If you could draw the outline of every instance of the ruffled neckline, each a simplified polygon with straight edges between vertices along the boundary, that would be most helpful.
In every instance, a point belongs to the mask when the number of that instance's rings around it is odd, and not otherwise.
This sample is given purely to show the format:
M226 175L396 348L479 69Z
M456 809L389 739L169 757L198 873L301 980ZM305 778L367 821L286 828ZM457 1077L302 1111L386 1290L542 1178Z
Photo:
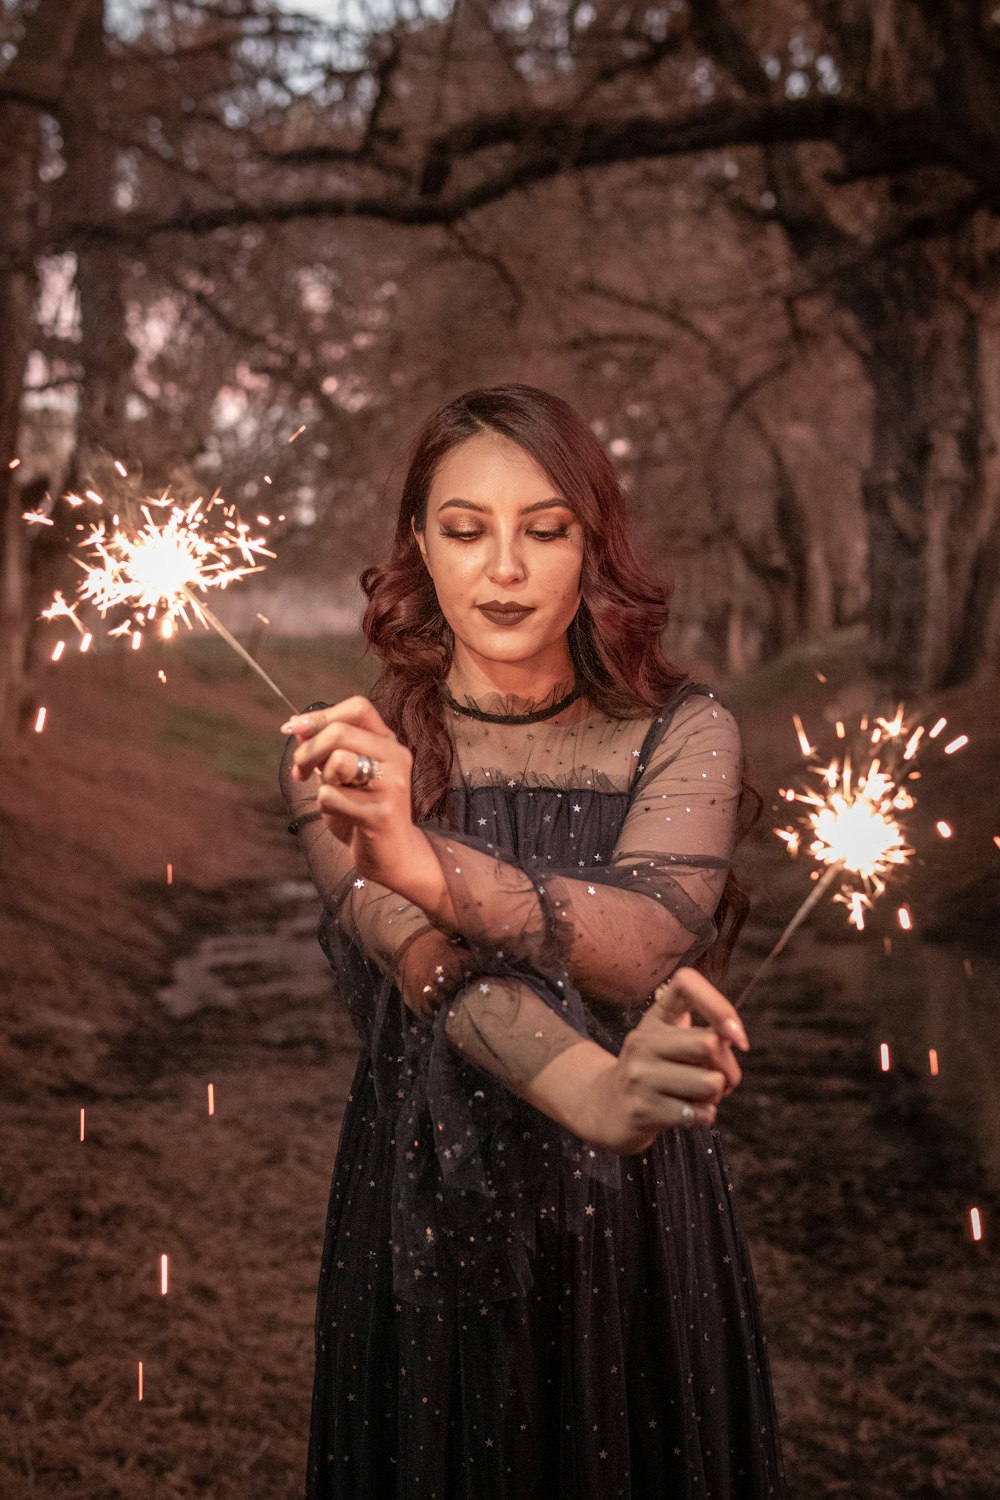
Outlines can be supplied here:
M582 693L571 677L555 684L544 696L530 697L517 694L491 691L474 696L466 692L453 692L446 681L439 681L438 690L444 701L453 711L489 721L530 722L542 717L553 716L579 698Z

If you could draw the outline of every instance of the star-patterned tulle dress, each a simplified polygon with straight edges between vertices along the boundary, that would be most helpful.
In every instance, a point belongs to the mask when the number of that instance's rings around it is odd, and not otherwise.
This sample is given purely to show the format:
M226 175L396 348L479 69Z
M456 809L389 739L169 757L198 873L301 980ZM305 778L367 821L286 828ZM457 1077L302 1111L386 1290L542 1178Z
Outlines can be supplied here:
M643 719L611 719L580 698L548 718L508 722L552 707L492 695L445 708L457 756L443 816L422 825L440 859L461 931L441 932L420 908L357 874L346 848L315 819L299 831L324 906L319 936L362 1042L359 1064L344 1116L329 1205L316 1311L316 1357L307 1482L309 1500L748 1500L785 1495L774 1401L754 1277L717 1126L668 1128L642 1153L620 1158L579 1141L460 1054L451 1040L457 1017L496 1002L527 1077L583 1032L616 1052L660 980L707 949L732 850L741 754L736 722L708 689L690 685ZM403 998L429 987L441 1004L433 1020L418 1019ZM281 782L294 815L314 793L289 781L287 748ZM527 995L549 1021L526 1027L518 999Z

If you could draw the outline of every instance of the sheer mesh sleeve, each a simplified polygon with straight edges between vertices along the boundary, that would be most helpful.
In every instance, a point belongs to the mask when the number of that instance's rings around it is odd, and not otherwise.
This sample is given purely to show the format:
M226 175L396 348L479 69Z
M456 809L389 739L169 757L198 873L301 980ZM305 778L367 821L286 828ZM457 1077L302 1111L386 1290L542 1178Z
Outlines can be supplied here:
M298 830L310 872L324 905L320 940L365 1040L372 1043L376 1014L358 1016L358 1004L364 995L381 996L382 1009L388 996L384 986L374 987L355 971L358 964L374 963L383 977L395 983L406 1005L416 1015L429 1020L444 1004L448 1011L442 1029L467 1056L515 1089L533 1077L552 1057L579 1038L580 1027L572 1029L548 1010L544 1041L533 1008L540 1003L532 988L512 982L513 992L522 997L522 1025L509 1025L500 1045L493 1003L489 981L512 973L510 964L495 962L489 975L481 973L482 954L469 948L460 934L449 934L430 921L425 911L389 888L359 875L346 846L318 820L312 820ZM292 758L296 743L293 737L287 743L280 766L280 785L293 821L316 810L315 785L291 779ZM345 948L356 949L354 964Z
M695 961L716 936L714 916L731 862L741 775L741 742L734 718L713 696L696 692L659 717L638 752L629 808L610 863L558 870L531 860L514 861L501 856L491 844L473 838L425 830L440 861L456 916L454 927L487 970L496 959L550 972L564 967L576 989L588 999L628 1007L639 1006L678 964Z
M431 922L423 909L381 884L359 876L347 847L327 829L320 819L300 825L299 836L312 879L323 902L321 941L329 961L341 980L355 1017L354 995L372 987L359 984L350 969L347 945L356 948L355 963L373 962L382 975L397 982L406 1004L418 1014L428 1014L472 975L472 956L460 936L445 933ZM278 780L293 821L316 811L316 782L298 783L290 777L296 740L290 737L282 757ZM362 1025L363 1034L370 1040L369 1026Z

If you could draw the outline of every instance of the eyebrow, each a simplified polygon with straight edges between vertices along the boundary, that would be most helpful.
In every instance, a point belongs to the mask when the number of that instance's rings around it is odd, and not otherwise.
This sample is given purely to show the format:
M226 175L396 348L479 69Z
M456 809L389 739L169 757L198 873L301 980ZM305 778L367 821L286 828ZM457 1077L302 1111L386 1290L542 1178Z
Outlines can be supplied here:
M438 509L438 513L451 508L467 509L486 514L493 514L489 507L470 501L459 498L455 498L445 501ZM523 515L545 509L559 507L572 508L566 500L554 497L529 504L521 508L519 514Z

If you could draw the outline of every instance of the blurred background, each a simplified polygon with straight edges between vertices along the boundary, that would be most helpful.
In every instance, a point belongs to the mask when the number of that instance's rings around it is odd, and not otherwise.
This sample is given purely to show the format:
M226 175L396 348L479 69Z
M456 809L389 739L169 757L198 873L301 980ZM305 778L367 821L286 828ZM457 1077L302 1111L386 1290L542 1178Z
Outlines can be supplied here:
M1000 991L1000 6L984 0L690 0L4 0L0 17L0 1102L4 1123L0 1490L4 1495L290 1497L302 1490L313 1293L330 1165L355 1053L312 935L317 911L275 793L281 705L220 641L199 631L142 648L99 634L85 656L65 621L38 620L54 591L76 588L74 489L133 494L224 495L250 521L263 514L276 559L219 598L218 613L295 703L366 689L374 669L359 650L357 572L387 551L407 443L431 409L471 386L521 379L558 392L584 413L625 479L642 550L674 587L668 649L739 708L766 815L742 856L756 906L736 957L731 993L746 981L808 889L808 871L773 838L780 792L803 771L793 712L822 756L834 753L835 724L893 712L970 737L962 753L923 762L911 863L860 934L829 904L817 912L744 1011L755 1049L719 1122L738 1177L767 1316L792 1495L985 1498L1000 1493L995 1262L1000 1135L995 1075ZM170 1252L174 1282L160 1294L158 1255Z

